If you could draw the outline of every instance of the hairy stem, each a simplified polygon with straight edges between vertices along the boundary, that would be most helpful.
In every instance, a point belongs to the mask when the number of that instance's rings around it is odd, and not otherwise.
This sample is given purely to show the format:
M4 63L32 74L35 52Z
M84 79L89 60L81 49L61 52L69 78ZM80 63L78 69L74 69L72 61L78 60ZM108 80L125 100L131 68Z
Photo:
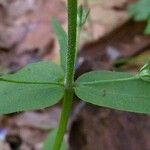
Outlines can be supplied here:
M69 117L71 112L73 96L74 90L73 92L74 77L76 58L76 46L77 28L77 0L68 0L68 45L67 56L67 60L65 76L65 83L64 81L65 89L65 93L63 103L63 107L60 122L57 134L54 145L53 150L60 150L65 132L67 128L67 125Z
M65 77L65 85L70 88L70 86L71 88L74 81L75 64L76 60L76 44L77 28L77 0L68 0L68 43L67 60L67 69Z

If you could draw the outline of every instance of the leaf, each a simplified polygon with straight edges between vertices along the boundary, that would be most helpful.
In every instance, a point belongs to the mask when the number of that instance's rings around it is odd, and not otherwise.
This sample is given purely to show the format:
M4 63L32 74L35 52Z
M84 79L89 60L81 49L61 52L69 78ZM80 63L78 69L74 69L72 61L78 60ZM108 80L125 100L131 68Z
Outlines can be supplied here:
M38 62L40 63L36 63L28 65L23 69L22 69L15 74L2 76L0 82L0 114L5 114L14 112L23 111L33 110L45 108L53 105L57 103L62 98L64 93L64 89L62 85L61 86L60 81L62 81L63 76L63 72L61 68L55 64L54 64L47 62Z
M137 21L144 21L150 18L150 0L141 0L136 3L129 6L129 15L133 17L135 17L133 18Z
M126 111L142 113L146 113L150 114L150 83L137 78L130 74L126 73L113 72L105 71L97 71L93 72L87 73L78 78L76 82L75 91L76 95L81 99L85 101L96 105L101 106L117 109Z
M66 55L68 47L67 39L68 39L66 32L64 30L58 20L54 19L53 18L52 23L53 27L57 36L59 42L60 50L61 65L65 73L66 65L66 56L68 55Z
M54 145L55 140L57 132L57 129L56 129L52 131L51 131L46 140L44 143L44 147L43 150L52 150ZM65 141L64 139L60 150L67 150L67 145Z
M51 106L57 103L63 96L64 91L63 87L58 86L54 85L48 85L26 84L10 83L1 81L3 82L0 82L0 114L5 114L22 111L27 111L41 109Z
M135 21L148 21L148 23L145 29L144 33L146 34L150 34L150 0L141 0L136 3L131 5L130 4L128 11L129 9L129 15L134 18Z
M45 83L58 82L62 82L64 77L64 75L63 71L60 66L59 66L55 64L50 62L42 61L43 62L33 63L28 65L16 73L15 74L11 74L5 75L0 77L0 79L3 79L12 81L25 82L33 82L38 83L40 82Z
M77 20L78 24L78 25L81 29L82 27L85 23L89 14L90 10L88 9L83 8L82 4L80 7L79 5L78 12L78 16L77 14L78 20L77 18L78 22Z
M150 34L150 17L147 24L147 25L145 29L144 33L148 35Z

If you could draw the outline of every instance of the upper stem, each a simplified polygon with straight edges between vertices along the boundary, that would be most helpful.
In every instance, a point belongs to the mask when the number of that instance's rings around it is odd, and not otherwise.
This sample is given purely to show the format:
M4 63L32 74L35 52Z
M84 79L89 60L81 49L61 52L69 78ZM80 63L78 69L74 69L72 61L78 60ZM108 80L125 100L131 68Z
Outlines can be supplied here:
M77 38L76 40L77 32L77 0L68 0L68 42L67 59L67 64L66 68L67 66L65 77L65 86L68 88L72 87L72 85L74 81L75 66L76 60L76 42Z

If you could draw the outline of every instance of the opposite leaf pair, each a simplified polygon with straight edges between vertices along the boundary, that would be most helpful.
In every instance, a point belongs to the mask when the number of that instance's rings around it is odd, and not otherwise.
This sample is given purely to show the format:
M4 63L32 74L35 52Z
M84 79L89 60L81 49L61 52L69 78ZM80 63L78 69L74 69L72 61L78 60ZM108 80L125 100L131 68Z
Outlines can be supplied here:
M40 109L51 106L59 102L63 98L64 92L64 88L63 81L64 75L63 71L60 66L49 62L38 62L40 63L31 64L26 67L15 74L11 75L1 76L0 81L0 113L3 114L21 111ZM122 73L106 71L92 71L94 72L87 73L78 78L75 82L73 87L77 96L81 99L87 102L100 106L104 106L121 110L143 113L150 113L150 83L143 80L138 76L134 76L128 73Z
M66 71L66 55L68 47L67 40L68 38L66 33L63 29L60 24L57 20L53 20L53 26L58 37L60 48L61 67L55 64L48 62L41 62L29 65L15 74L2 76L0 78L0 113L3 114L21 111L40 109L51 106L59 102L63 98L64 92L64 74ZM150 72L149 64L148 66L142 68L138 76L134 76L130 74L126 73L122 73L105 71L99 71L87 73L78 78L77 81L75 81L73 89L74 89L76 95L83 100L90 103L95 104L99 106L104 106L121 110L143 113L150 113L150 93L149 95L150 84L148 80ZM89 11L80 6L78 10L78 28L81 28L84 24L87 18ZM145 74L145 69L146 71L146 77Z

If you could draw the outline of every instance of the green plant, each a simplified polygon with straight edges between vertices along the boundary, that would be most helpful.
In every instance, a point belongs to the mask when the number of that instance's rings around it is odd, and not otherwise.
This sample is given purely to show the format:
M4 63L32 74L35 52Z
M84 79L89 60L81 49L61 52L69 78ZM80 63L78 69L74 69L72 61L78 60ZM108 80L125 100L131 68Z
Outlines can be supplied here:
M79 42L79 34L82 27L88 15L89 11L80 6L77 10L77 0L68 0L68 36L65 32L57 20L53 20L53 25L57 35L60 44L61 66L48 62L41 62L33 64L28 65L23 69L14 74L1 76L0 79L0 113L3 114L21 111L24 111L40 109L51 106L59 102L63 97L63 105L60 123L58 129L53 132L46 142L44 149L45 150L51 149L56 150L62 150L66 149L65 146L61 147L64 135L67 127L67 124L71 111L74 92L78 97L86 102L94 104L99 106L103 106L117 109L126 111L150 114L150 64L149 62L141 69L137 75L133 75L129 73L116 72L106 71L95 71L83 74L74 82L74 77L76 62L77 49Z
M150 34L150 0L140 0L134 4L130 5L129 8L129 15L134 18L135 21L147 21L147 25L145 29L145 33L144 31L145 34Z

